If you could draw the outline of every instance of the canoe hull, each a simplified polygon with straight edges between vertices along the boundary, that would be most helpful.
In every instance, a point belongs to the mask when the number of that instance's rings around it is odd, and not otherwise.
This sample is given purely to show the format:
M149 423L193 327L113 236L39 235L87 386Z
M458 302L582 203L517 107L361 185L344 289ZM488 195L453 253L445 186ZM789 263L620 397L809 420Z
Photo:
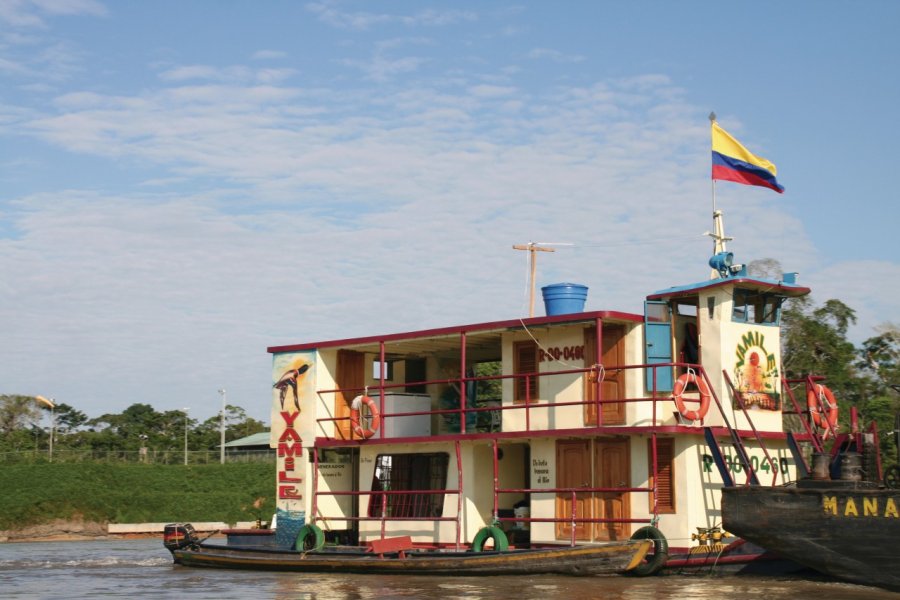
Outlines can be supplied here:
M625 541L585 546L486 552L411 551L402 555L381 556L357 550L351 551L331 550L305 553L288 551L242 549L224 546L202 545L197 548L185 548L172 551L175 562L188 567L307 572L340 572L374 574L470 575L547 574L579 575L610 575L624 572L639 564L652 545L652 541Z

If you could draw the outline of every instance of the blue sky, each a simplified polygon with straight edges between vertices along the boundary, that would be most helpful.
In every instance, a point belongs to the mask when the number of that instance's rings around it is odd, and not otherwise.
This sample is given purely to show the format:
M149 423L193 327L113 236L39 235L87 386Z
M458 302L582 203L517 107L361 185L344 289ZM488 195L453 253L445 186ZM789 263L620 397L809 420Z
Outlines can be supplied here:
M257 419L268 419L270 346L510 318L527 314L527 255L510 247L531 241L560 243L557 253L540 255L538 284L575 280L590 286L587 308L638 312L647 293L705 278L711 225L709 114L753 151L775 163L786 194L721 182L716 195L739 263L773 257L813 289L814 302L840 298L858 312L852 339L858 343L899 319L898 195L893 181L900 127L900 2L561 2L319 2L0 0L0 393L43 394L97 416L143 401L161 410L188 407L198 419L214 415L220 405L219 388Z

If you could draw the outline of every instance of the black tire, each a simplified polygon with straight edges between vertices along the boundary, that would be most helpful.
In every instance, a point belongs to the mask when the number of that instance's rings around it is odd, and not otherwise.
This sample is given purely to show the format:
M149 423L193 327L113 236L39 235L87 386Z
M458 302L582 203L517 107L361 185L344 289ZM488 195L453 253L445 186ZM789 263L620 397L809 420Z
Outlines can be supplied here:
M325 539L323 531L315 525L310 523L303 526L298 533L295 545L296 550L302 552L316 551L321 549L324 545Z
M631 537L632 540L638 540L651 539L654 543L653 554L649 553L643 562L626 573L638 576L649 576L654 574L661 570L668 560L668 543L661 531L652 526L644 526L637 530Z

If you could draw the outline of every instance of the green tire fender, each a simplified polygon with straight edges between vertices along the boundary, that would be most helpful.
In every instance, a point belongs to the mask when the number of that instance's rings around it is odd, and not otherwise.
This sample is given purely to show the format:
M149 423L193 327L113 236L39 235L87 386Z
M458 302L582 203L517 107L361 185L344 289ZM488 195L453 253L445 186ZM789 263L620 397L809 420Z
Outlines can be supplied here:
M296 539L295 548L299 552L315 551L319 550L324 546L325 538L323 531L319 527L311 523L307 523L299 531Z
M652 575L661 570L668 560L668 543L665 537L660 530L655 527L649 525L640 528L632 534L631 540L642 540L649 539L654 542L653 554L648 554L646 560L626 573L638 576L647 576Z
M471 548L473 552L482 552L484 549L484 544L488 539L492 539L494 544L494 550L501 552L507 551L509 546L507 537L503 530L496 526L488 526L480 529L475 536L472 542Z

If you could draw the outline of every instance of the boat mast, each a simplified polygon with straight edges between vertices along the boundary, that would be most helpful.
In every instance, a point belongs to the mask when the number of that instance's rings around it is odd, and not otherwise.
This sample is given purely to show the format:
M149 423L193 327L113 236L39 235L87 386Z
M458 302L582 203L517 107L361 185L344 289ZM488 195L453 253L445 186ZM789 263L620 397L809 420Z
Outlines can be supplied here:
M706 233L714 240L713 256L720 253L726 252L726 241L733 241L733 238L725 236L724 231L723 215L722 211L717 209L716 204L716 180L711 178L712 190L712 210L714 225L714 231ZM719 272L715 269L711 269L710 279L716 279L720 278ZM710 126L716 122L716 114L713 112L709 113Z

